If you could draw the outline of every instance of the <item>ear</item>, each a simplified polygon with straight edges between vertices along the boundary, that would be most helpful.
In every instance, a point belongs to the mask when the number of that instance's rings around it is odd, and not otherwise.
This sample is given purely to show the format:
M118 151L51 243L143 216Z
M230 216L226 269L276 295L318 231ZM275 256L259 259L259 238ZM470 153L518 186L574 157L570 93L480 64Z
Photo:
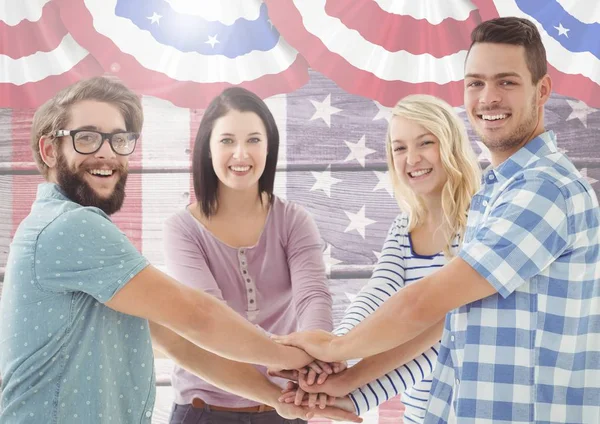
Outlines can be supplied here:
M58 146L53 141L53 139L47 136L42 136L39 141L39 151L42 159L45 164L50 168L54 168L57 162Z
M538 105L543 106L547 102L550 97L552 89L552 81L549 75L547 74L542 77L542 79L538 83Z

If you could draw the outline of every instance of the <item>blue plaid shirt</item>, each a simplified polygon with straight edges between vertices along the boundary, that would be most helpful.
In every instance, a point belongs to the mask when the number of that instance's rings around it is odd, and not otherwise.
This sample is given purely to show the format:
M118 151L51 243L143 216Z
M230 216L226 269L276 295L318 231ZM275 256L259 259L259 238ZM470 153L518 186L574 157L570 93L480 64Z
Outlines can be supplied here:
M447 315L425 423L455 422L462 423L504 423L525 422L548 423L600 423L600 211L594 191L566 156L558 151L554 133L547 132L531 141L498 167L485 172L483 188L473 198L463 247L459 255L492 284L498 293L454 310Z

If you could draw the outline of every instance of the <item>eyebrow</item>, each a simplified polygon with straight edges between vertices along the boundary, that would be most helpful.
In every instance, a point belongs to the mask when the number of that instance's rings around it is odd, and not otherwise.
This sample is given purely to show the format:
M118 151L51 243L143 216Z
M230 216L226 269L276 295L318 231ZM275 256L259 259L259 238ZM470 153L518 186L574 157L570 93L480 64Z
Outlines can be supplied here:
M522 78L523 77L519 74L515 72L502 72L504 73L499 73L492 76L491 79L500 79L510 77ZM485 79L486 79L486 76L482 74L472 73L467 73L464 78Z
M235 136L235 134L229 133L221 133L220 136L236 137ZM254 133L249 133L248 136L261 135L263 134L259 132L252 132Z
M423 138L427 136L432 136L433 134L429 132L426 132L420 135L415 138L417 140ZM393 143L399 142L403 142L405 141L398 139L396 139L391 142Z
M98 127L91 125L85 125L87 126L82 126L76 129L77 130L90 130L102 132L98 129ZM121 128L116 128L111 131L111 133L127 132L128 131Z

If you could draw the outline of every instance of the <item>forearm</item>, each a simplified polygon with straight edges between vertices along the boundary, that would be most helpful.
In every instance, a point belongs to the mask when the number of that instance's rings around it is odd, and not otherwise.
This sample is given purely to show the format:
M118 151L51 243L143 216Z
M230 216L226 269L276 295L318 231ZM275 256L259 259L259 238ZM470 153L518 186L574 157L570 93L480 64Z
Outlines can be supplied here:
M151 328L154 346L160 351L168 356L178 365L208 382L226 391L248 399L275 407L279 397L281 389L271 382L252 365L229 360L202 349L164 327L151 323Z
M299 349L286 347L272 341L267 335L214 296L191 288L179 283L152 266L149 266L139 273L106 303L109 307L120 312L144 318L170 329L200 347L218 355L235 361L252 363L274 368L296 369L307 365L313 359Z
M363 359L354 366L347 370L346 382L349 393L364 386L409 362L417 359L438 342L441 338L444 322L445 321L441 320L411 341L385 352ZM403 387L404 390L408 387Z
M218 355L232 360L267 366L271 368L287 368L297 364L298 360L304 356L309 363L310 358L297 349L283 346L271 340L266 333L262 331L217 299L200 292L194 291L195 296L202 296L203 298L197 300L202 303L202 308L193 308L202 318L195 321L197 325L189 325L173 329L179 334L197 345Z
M377 310L347 334L333 340L328 348L330 353L327 359L338 361L372 356L387 351L403 344L413 339L441 320L445 314L437 308L433 308L427 295L430 281L428 276L404 288L390 298Z

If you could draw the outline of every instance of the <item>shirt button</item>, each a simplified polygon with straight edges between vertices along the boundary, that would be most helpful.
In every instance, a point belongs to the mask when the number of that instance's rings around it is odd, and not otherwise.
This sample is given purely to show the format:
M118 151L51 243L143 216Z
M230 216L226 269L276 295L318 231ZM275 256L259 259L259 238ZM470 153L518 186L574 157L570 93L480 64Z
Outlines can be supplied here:
M146 411L146 417L150 418L152 414L152 412L150 411Z
M494 175L490 173L488 177L489 180L494 180Z
M485 199L482 203L482 204L484 207L488 205L487 199L486 201Z
M457 377L455 381L457 386L458 385L460 384L460 381Z
M455 339L454 335L451 335L450 339L453 343Z

